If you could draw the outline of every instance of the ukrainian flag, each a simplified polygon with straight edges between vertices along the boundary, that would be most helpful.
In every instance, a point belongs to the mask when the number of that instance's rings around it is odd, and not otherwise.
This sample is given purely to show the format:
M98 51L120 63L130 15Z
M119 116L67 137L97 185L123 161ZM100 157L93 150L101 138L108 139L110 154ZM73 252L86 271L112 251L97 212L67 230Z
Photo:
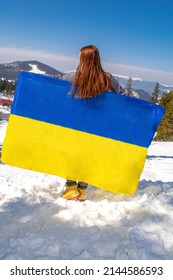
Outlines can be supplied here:
M56 175L64 178L87 182L90 184L115 193L133 194L136 190L145 162L148 148L151 142L164 113L164 108L150 102L109 92L99 95L95 98L81 99L71 97L67 94L71 88L71 83L69 82L46 76L27 72L21 72L19 76L17 87L5 138L2 150L2 162L18 167L42 172Z

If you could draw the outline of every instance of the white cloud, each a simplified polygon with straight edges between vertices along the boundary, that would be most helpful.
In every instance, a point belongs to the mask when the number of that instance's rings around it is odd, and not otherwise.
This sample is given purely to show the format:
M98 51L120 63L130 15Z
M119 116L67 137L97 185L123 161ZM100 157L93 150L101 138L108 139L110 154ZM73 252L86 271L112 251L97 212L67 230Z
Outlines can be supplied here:
M17 61L30 60L37 60L43 63L45 63L57 69L58 70L63 71L67 70L74 69L76 68L78 63L78 59L77 57L61 55L59 54L54 54L46 52L47 51L39 50L23 49L12 47L4 48L6 47L0 47L0 63L5 63Z
M53 67L61 71L68 71L76 68L78 63L78 57L74 56L68 56L60 54L55 54L40 50L25 49L14 47L0 47L0 63L4 63L17 61L28 60L37 60L48 65ZM140 78L144 80L153 81L157 81L160 83L164 83L169 85L173 84L173 73L169 72L160 71L160 70L146 68L129 65L119 64L103 61L103 66L105 70L110 72L115 73L126 76L130 76Z

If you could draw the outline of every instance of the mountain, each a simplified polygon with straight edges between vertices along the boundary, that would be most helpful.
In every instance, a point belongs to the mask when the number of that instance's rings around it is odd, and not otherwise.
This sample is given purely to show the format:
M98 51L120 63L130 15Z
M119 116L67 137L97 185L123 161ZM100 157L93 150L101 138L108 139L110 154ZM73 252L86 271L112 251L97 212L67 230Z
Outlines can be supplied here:
M135 89L136 97L144 100L148 100L149 102L151 95L149 93L141 89Z
M132 77L132 89L133 87L135 91L139 92L140 96L142 94L143 97L147 97L147 95L151 96L152 92L153 91L157 81L146 81L139 78L136 78ZM124 88L129 78L129 77L116 74L113 74L113 75L119 82ZM166 85L162 84L159 83L159 87L160 93L159 91L159 96L162 96L163 92L167 92L168 91L173 90L173 86Z
M0 64L0 78L3 78L9 80L16 80L20 71L29 71L33 72L52 76L59 75L63 74L63 73L43 63L33 60L35 61L18 61L10 63ZM134 90L134 96L145 100L149 100L156 83L155 81L146 81L139 78L132 77L132 87ZM129 78L129 77L116 74L112 74L119 82L123 87L125 87ZM159 84L159 90L160 88L159 96L161 97L163 93L163 92L173 90L173 86L169 86L161 84ZM73 71L69 71L68 74L70 76Z
M1 64L0 65L0 78L3 78L9 80L16 80L20 71L31 71L37 73L49 75L54 76L60 74L61 74L61 72L49 66L38 61L16 61L16 62Z

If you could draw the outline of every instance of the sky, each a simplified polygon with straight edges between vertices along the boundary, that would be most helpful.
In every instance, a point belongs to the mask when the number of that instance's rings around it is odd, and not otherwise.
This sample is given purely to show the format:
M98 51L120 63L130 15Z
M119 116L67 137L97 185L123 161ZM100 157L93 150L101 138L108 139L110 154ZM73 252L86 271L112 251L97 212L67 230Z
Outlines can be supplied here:
M107 71L113 73L127 76L138 77L142 79L166 84L173 85L173 2L172 0L107 0L89 0L85 1L79 0L7 0L1 2L0 8L1 12L0 21L0 63L28 60L37 60L61 71L68 71L76 69L78 62L79 51L84 46L92 44L97 46L99 50L103 67Z

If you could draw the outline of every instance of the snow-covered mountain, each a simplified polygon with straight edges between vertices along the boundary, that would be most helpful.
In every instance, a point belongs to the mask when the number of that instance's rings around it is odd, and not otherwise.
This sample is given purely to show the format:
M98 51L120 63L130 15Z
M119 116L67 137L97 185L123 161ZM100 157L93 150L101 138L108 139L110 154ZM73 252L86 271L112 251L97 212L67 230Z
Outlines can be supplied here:
M132 77L132 86L138 93L138 90L142 90L144 95L148 93L148 94L150 97L155 86L156 82L159 82L159 81L146 81L139 78ZM119 82L123 87L125 86L129 78L128 76L124 76L117 74L113 74L113 75ZM160 96L165 92L172 90L173 90L173 86L166 85L162 84L159 83L160 95Z
M53 76L56 75L60 74L61 72L49 66L38 61L16 61L16 62L1 64L0 65L0 78L2 78L10 80L16 80L20 71L31 71L37 73L49 75Z
M58 75L63 73L51 67L38 61L17 61L10 63L0 64L0 79L16 80L20 71L31 71L37 73L54 76ZM139 78L133 77L132 78L132 86L134 90L134 96L142 99L149 100L153 90L157 81L146 81ZM113 74L113 75L119 82L124 88L127 83L129 78L130 77L117 74ZM160 96L162 96L163 92L166 91L173 90L173 86L166 85L162 84L160 84ZM71 74L70 73L75 71L68 71L69 75Z

